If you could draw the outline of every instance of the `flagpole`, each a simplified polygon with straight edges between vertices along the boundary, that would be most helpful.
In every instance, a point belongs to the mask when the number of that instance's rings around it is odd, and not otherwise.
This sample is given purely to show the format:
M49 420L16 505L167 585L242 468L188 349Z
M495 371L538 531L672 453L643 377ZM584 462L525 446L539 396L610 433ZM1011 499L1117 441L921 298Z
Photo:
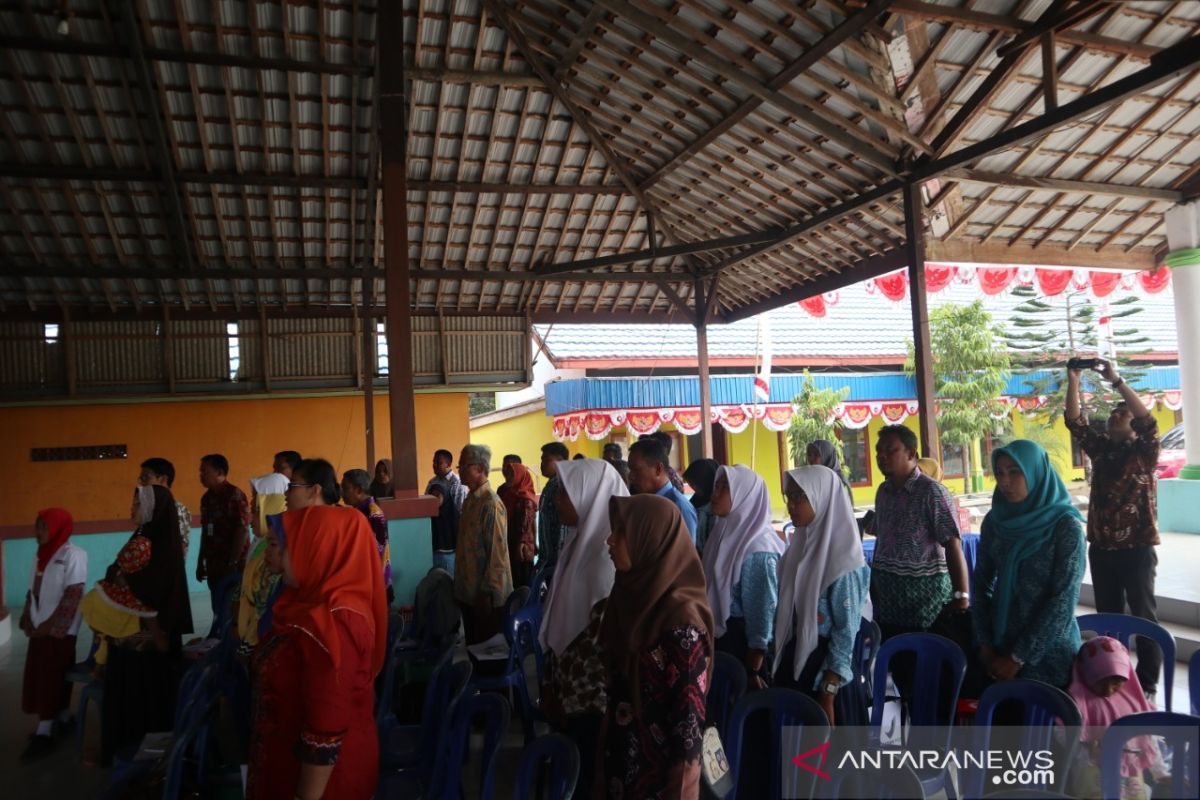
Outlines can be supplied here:
M754 413L757 409L758 394L755 382L761 367L762 317L757 320L754 372L752 379L752 399L751 418L748 423L751 434L751 443L752 449L750 466L752 471L756 471L756 452L757 432L754 426Z

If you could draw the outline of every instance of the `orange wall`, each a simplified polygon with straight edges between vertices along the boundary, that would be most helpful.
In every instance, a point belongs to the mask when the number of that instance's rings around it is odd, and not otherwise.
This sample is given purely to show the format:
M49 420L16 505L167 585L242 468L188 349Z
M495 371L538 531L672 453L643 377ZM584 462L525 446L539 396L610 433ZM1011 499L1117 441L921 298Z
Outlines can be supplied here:
M269 472L275 451L297 449L304 457L326 457L339 472L356 467L367 468L362 396L315 396L278 398L12 407L0 408L0 525L29 524L39 509L56 504L68 508L78 521L125 518L141 461L156 455L170 459L176 467L175 495L197 514L202 490L197 477L200 456L219 451L230 460L230 481L247 491L249 478ZM434 450L444 448L456 453L469 441L467 393L415 395L418 474L425 481ZM98 445L126 444L129 458L117 461L30 462L31 448ZM391 444L386 393L375 397L376 457L386 456Z

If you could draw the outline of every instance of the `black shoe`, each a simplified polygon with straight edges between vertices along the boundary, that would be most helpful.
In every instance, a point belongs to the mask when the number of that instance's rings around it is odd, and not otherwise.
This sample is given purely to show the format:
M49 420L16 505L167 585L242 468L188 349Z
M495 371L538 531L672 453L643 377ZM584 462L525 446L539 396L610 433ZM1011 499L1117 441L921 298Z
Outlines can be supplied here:
M72 716L64 720L55 719L52 726L52 736L56 738L64 738L69 737L75 732L76 726L76 718Z
M54 751L55 747L55 742L51 736L39 735L30 736L30 742L20 756L20 762L23 764L29 764L45 756Z

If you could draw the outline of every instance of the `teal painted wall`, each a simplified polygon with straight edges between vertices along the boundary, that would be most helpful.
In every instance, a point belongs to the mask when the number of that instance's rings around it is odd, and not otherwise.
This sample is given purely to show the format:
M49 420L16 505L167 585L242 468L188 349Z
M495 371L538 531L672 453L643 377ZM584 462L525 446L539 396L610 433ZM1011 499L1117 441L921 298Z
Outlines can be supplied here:
M395 606L412 605L417 585L432 566L432 539L431 520L427 518L389 520L388 530L391 555Z
M3 542L4 588L4 605L18 610L23 607L25 595L28 590L36 548L36 539L23 539L7 540ZM88 590L103 577L108 566L114 562L119 551L128 540L131 532L80 535L72 538L71 542L85 551L88 557ZM199 548L200 528L192 528L187 563L189 592L207 592L207 586L195 580L195 574Z
M407 605L413 602L416 586L432 566L431 537L431 522L429 518L389 520L389 534L393 571L393 583L397 605ZM28 589L37 540L30 538L3 541L4 589L4 604L18 613ZM103 576L131 534L119 532L76 536L70 540L88 554L88 590ZM207 586L194 580L200 540L200 530L193 527L187 562L187 572L190 592L207 592Z

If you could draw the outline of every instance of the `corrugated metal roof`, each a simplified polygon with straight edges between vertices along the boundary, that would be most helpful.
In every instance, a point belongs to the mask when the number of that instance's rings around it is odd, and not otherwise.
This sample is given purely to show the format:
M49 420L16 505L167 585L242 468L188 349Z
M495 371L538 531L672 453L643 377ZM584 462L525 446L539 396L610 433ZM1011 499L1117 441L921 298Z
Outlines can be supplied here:
M693 271L740 255L731 249L641 263L672 272L669 284L623 276L544 282L500 278L544 264L636 250L648 245L647 214L654 216L660 241L692 241L788 224L879 186L903 159L921 158L943 121L956 114L1000 58L992 51L1053 7L1050 0L921 0L903 4L787 81L770 81L857 11L836 0L781 4L764 0L538 0L401 0L409 84L409 255L414 269L413 308L486 313L670 314L672 292L688 300ZM7 37L0 63L0 164L14 174L0 178L0 308L79 306L120 312L162 305L341 309L361 300L360 267L382 256L378 197L369 197L379 3L320 0L304 3L137 0L135 25L153 83L142 88L125 23L98 0L0 7L0 28ZM1200 83L1194 70L1030 142L984 158L973 166L983 172L1177 189L1195 179L1200 151ZM1153 261L1164 245L1161 217L1170 200L998 187L960 179L944 206L951 241L992 247L996 263L1011 244L1082 254L1103 266L1122 254ZM901 245L904 224L896 193L726 269L718 290L718 314L768 302L818 276L844 271ZM1197 35L1200 2L1149 0L1106 5L1056 34L1061 103L1144 68L1151 53ZM950 149L977 142L1042 112L1040 59L1031 56L1008 76ZM916 92L897 88L887 49L898 37L939 48ZM473 191L454 183L606 187L610 194ZM251 280L220 275L228 267L323 270L319 277ZM165 180L171 170L184 174L177 220ZM494 271L488 281L433 276L438 271ZM910 129L900 91L929 117ZM162 120L169 159L159 158L155 118ZM538 81L536 65L553 74L553 90ZM159 270L172 279L153 282L137 270Z
M588 410L646 408L693 407L700 405L699 379L694 376L671 377L649 376L634 378L591 378L560 380L545 386L546 412L550 416ZM814 385L820 389L849 390L847 401L904 400L916 397L915 380L902 373L846 374L817 374L810 375ZM717 406L755 403L753 375L722 375L710 377L711 404ZM1179 367L1150 367L1135 383L1137 390L1158 392L1179 389ZM790 403L803 388L805 377L798 374L773 375L770 382L770 403ZM1028 375L1015 375L1009 381L1004 394L1014 396L1028 394L1027 382L1062 375L1056 372L1037 371Z

